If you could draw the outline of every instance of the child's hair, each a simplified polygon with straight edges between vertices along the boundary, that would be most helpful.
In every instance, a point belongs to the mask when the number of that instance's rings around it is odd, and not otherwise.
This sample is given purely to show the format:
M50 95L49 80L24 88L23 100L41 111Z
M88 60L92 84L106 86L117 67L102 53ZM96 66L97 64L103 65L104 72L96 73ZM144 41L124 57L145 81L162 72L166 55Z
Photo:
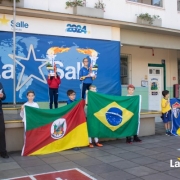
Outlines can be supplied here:
M67 91L67 96L69 96L74 93L75 93L75 91L70 89L70 90Z
M31 90L30 89L27 93L27 97L31 92L35 97L35 92Z
M166 90L162 91L163 98L164 97L168 94L169 94L169 91L167 90Z
M90 84L89 89L93 88L97 88L96 87L95 85L91 85Z
M130 84L127 86L127 89L131 88L135 89L134 85Z

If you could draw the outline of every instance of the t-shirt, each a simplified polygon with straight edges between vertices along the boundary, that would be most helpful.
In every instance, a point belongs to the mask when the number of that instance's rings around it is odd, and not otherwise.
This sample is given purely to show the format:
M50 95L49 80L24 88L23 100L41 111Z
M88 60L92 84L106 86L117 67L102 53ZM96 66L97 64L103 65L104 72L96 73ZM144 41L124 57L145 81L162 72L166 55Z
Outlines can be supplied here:
M26 106L32 107L39 108L39 106L36 102L32 102L32 103L27 102L23 105ZM22 111L21 110L20 115L23 119L22 121L24 122L24 111Z
M87 76L89 73L89 69L85 68L87 67L82 67L79 72L79 78L84 77L82 76ZM92 77L86 77L83 81L83 83L88 84L92 84L93 80Z
M169 101L168 103L165 107L165 105L168 100L167 100L163 98L161 101L161 105L162 113L167 113L170 109L171 111L171 107Z
M67 105L72 103L72 102L76 101L76 99L74 100L69 99L67 102Z

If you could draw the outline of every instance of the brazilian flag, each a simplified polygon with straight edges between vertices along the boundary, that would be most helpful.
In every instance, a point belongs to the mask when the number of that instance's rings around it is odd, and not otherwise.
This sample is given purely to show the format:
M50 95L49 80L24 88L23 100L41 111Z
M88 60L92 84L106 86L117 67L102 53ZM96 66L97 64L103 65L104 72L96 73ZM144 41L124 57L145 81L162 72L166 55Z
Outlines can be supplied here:
M140 121L140 112L141 96L118 96L106 95L93 92L89 91L88 94L88 98L87 119L88 131L89 137L110 138L117 138L135 135L138 134Z

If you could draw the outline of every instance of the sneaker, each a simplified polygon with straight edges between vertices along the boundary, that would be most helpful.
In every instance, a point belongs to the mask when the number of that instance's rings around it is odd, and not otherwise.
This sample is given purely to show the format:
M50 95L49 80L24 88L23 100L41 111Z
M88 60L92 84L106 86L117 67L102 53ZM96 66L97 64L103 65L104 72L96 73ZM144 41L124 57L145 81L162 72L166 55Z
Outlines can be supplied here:
M164 134L168 136L169 136L169 132L168 131Z
M138 135L134 136L133 142L142 142L142 140L138 138L140 137L136 136Z
M94 146L91 142L89 145L90 148L94 148Z
M8 159L9 157L10 156L6 153L2 153L1 156L3 158Z
M126 137L126 143L128 144L132 144L132 142L131 137Z
M169 130L168 132L169 136L174 136Z
M102 144L98 143L96 143L96 146L100 147L104 146Z
M72 150L76 151L79 151L80 149L81 148L77 147Z

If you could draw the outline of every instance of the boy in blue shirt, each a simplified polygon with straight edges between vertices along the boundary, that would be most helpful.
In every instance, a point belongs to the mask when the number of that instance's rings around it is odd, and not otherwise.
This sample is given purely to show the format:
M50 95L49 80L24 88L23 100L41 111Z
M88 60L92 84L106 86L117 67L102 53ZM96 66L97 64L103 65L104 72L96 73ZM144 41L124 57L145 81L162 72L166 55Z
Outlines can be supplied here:
M74 98L76 98L76 94L74 90L68 90L67 93L67 95L69 98L67 102L67 104L69 104L77 100Z
M91 84L92 84L93 80L94 79L97 77L93 76L92 78L91 73L91 68L89 68L89 62L87 58L84 58L83 61L84 66L80 69L79 73L79 77L82 82L82 93L81 95L82 99L85 99L85 93L87 89L88 91Z

